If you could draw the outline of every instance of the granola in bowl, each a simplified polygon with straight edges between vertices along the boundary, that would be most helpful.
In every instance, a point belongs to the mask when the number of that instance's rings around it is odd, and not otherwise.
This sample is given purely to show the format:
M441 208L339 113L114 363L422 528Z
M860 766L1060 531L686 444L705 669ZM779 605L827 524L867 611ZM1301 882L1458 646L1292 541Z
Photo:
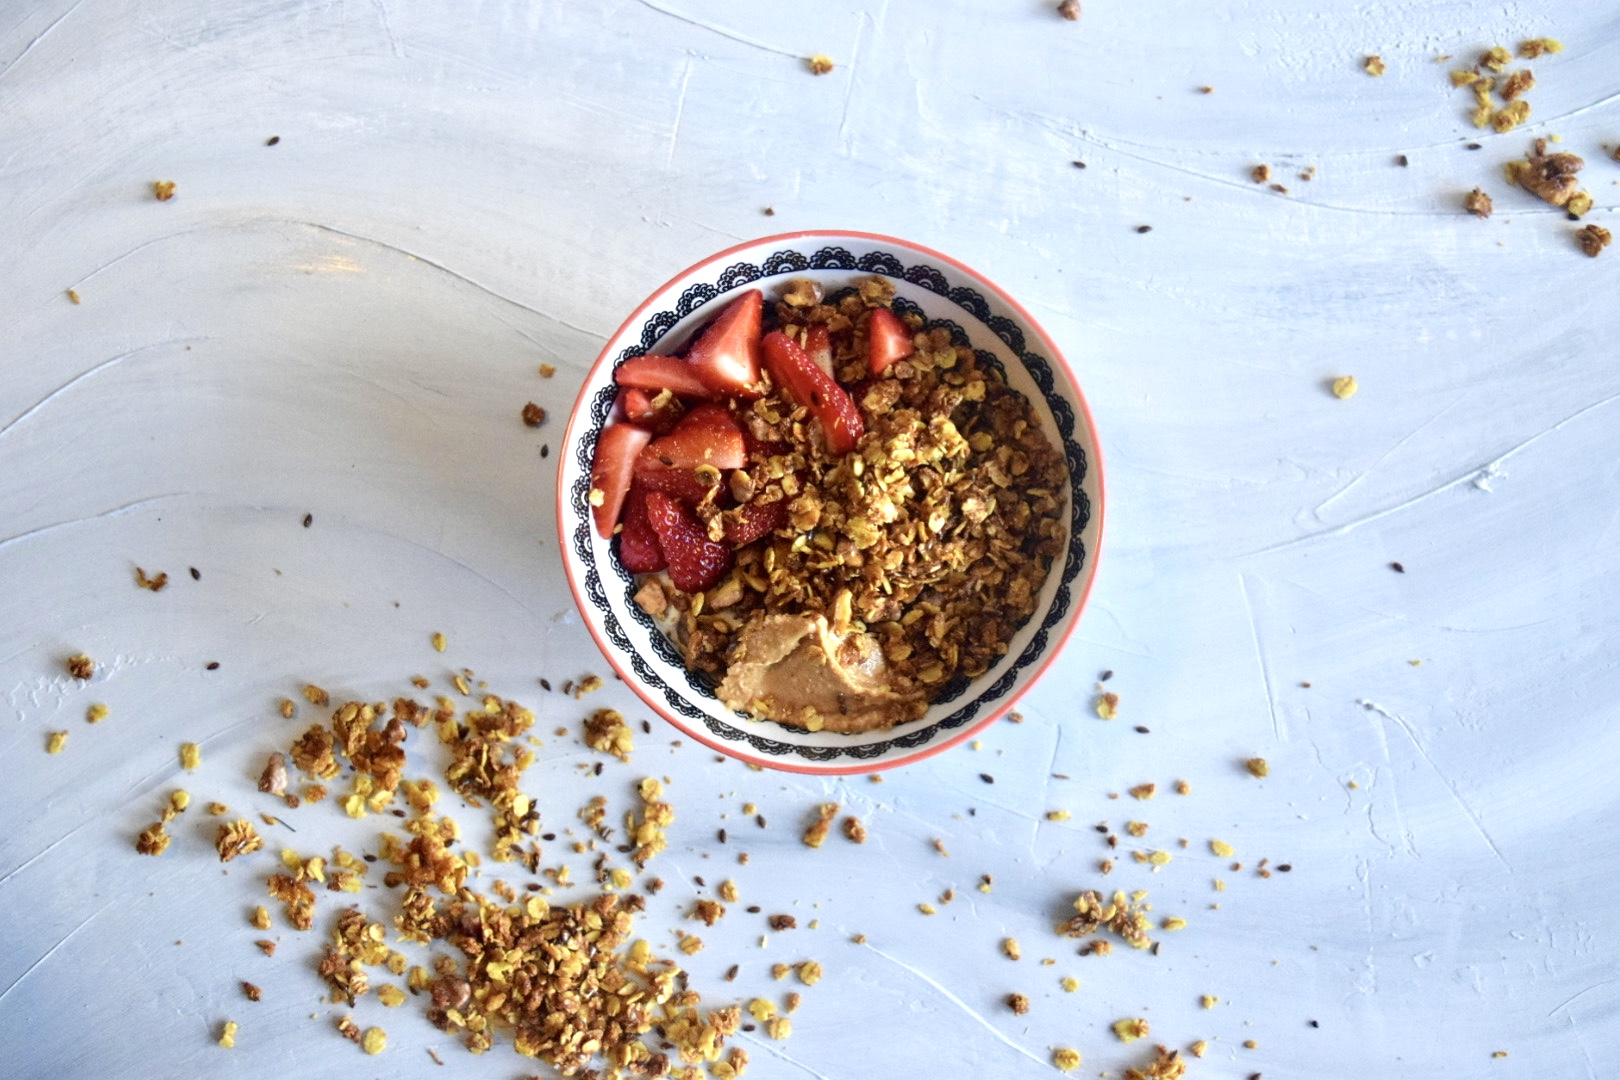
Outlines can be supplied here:
M625 680L666 718L710 746L761 765L835 772L890 767L957 742L999 715L1047 662L1071 626L1094 572L1101 492L1089 415L1055 349L1020 309L981 278L932 251L885 238L843 233L775 237L723 253L665 286L610 341L575 406L560 474L559 514L567 566L587 625Z

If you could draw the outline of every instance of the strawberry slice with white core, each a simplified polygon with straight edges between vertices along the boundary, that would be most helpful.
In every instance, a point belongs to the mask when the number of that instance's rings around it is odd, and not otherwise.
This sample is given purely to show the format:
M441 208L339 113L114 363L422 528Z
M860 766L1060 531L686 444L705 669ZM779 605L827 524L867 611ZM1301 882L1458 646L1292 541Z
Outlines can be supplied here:
M763 339L764 364L774 380L799 404L807 408L821 425L828 451L836 456L852 451L864 432L864 423L853 399L833 377L820 369L797 344L780 331L773 331Z
M647 444L639 453L637 471L664 468L695 469L705 464L726 471L743 468L747 461L746 447L741 429L724 406L707 402L696 407L678 422L670 433Z
M834 376L834 372L830 334L825 324L814 324L809 327L806 333L804 349L811 360L829 376Z
M659 355L646 355L628 359L614 369L614 380L619 386L640 388L654 393L666 389L679 396L691 398L708 399L715 396L694 366L680 357Z
M892 363L910 356L915 350L912 333L909 327L887 307L872 308L868 324L868 344L869 370L874 375L882 374Z
M682 414L682 407L678 399L673 394L662 391L650 391L637 387L621 387L616 398L617 409L623 419L658 434L666 434L671 430Z
M763 295L759 289L747 291L731 302L699 336L688 350L686 359L712 394L729 398L757 397L760 368L760 338L762 326Z
M611 537L631 483L638 456L652 438L651 433L631 424L620 423L607 426L599 436L592 465L590 499L597 533L604 538Z
M680 502L660 492L652 491L646 497L647 515L665 558L671 580L681 591L691 594L708 589L719 583L732 565L732 552L728 546L711 541L693 511Z

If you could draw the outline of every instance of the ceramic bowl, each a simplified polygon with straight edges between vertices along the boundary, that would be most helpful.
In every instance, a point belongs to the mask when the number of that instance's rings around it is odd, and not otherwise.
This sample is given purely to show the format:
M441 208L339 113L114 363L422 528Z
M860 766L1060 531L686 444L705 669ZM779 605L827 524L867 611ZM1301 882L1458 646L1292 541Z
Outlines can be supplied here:
M566 429L559 468L557 513L564 564L581 616L609 663L648 706L693 739L732 757L767 768L830 774L878 771L917 761L965 740L1005 713L1050 664L1076 623L1095 576L1102 521L1103 491L1096 432L1079 386L1055 344L1016 301L985 277L941 253L897 238L855 232L809 231L772 236L723 250L684 270L645 298L607 342L585 380ZM1018 630L1002 660L978 678L954 686L919 719L885 731L854 735L805 731L739 714L717 700L704 679L686 671L675 648L632 599L637 582L616 560L614 543L596 534L588 500L591 464L598 436L611 417L615 400L614 367L645 352L676 352L742 289L762 288L767 296L793 278L811 277L831 292L875 273L894 281L896 311L919 311L929 324L947 327L1004 372L1009 384L1031 401L1048 436L1061 441L1069 472L1068 558L1051 566L1036 613Z

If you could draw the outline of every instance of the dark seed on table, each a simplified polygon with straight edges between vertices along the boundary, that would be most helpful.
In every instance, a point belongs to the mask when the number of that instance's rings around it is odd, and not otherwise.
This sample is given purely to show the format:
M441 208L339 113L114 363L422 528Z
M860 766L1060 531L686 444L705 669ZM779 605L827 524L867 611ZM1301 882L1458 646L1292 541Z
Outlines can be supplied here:
M313 519L313 515L307 512L302 521L303 527L308 528L312 525Z
M540 450L540 456L542 459L549 457L549 444L543 444Z
M1291 864L1280 864L1277 868L1278 871L1283 872L1291 872L1292 868Z
M199 570L194 567L190 567L189 572L193 580L200 580L201 574Z
M650 734L651 728L650 722L644 719L641 722L641 726L644 734Z
M1087 164L1083 161L1079 160L1072 161L1074 167L1081 169L1087 168Z
M1099 677L1099 682L1104 682L1108 681L1113 677L1114 673L1112 669L1108 669L1103 671Z
M1138 725L1133 729L1138 733L1142 733L1144 734L1149 733L1150 729L1145 726Z
M987 784L992 784L995 782L994 777L987 773L980 773L979 777L981 781Z
M746 908L747 913L755 914L760 913L762 909L759 905L752 905Z
M269 138L266 143L267 146L276 146L280 141L280 135L276 135Z
M602 774L604 766L602 762L595 762L593 771L594 775L599 776Z
M1408 167L1409 163L1408 157L1404 154L1400 154L1395 157L1395 163L1401 167Z
M1308 1025L1313 1028L1319 1028L1319 1022L1313 1019L1308 1021Z
M212 671L219 669L220 663L216 661L211 661L206 664L206 670Z
M717 839L722 844L726 844L728 835L726 828L720 828L717 833Z
M538 681L543 690L550 692L552 688L548 679L542 678Z
M1390 565L1391 569L1398 573L1404 573L1406 572L1403 564L1399 562L1391 562Z
M1152 231L1152 225L1141 225L1136 228L1136 232L1140 234L1144 234Z
M1482 148L1482 144L1475 142L1466 143L1466 149L1471 150L1478 150Z
M765 817L761 814L755 815L755 820L758 827L765 828L767 824Z

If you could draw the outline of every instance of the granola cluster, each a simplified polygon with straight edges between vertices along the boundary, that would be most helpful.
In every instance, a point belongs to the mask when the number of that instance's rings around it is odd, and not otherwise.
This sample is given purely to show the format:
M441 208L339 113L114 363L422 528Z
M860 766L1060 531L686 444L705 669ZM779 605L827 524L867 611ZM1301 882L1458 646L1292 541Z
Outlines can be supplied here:
M787 525L737 553L736 567L718 586L694 597L672 592L651 601L679 609L677 632L689 667L721 679L746 627L769 613L824 617L835 633L869 634L879 645L892 689L915 700L914 715L956 678L976 678L1004 655L1013 632L1034 613L1049 566L1063 551L1067 467L1025 399L945 328L925 330L918 316L905 316L916 350L875 377L866 369L866 330L872 310L891 305L893 283L875 277L826 300L811 281L794 281L774 307L775 318L786 334L803 341L815 325L829 331L835 376L850 390L865 422L865 433L852 453L829 456L807 409L793 406L774 388L753 403L745 418L751 448L748 465L726 480L734 494L757 503L786 502ZM736 514L710 501L697 508L711 538L724 537Z

